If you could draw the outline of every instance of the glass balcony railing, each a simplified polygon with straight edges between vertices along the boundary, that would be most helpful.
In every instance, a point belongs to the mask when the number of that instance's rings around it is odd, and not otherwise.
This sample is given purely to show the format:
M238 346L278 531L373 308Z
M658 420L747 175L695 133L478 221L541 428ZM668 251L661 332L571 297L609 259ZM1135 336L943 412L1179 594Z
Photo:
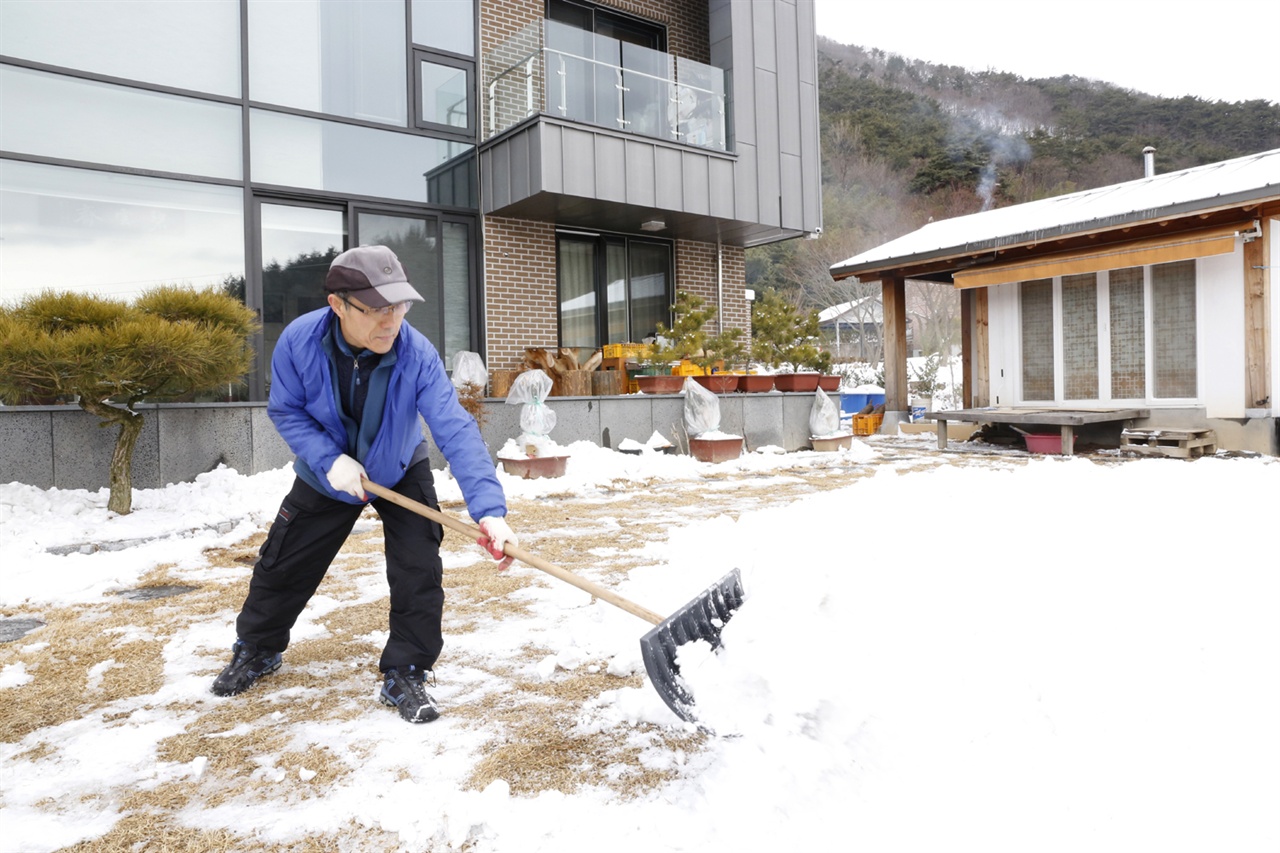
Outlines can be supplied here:
M721 151L728 150L725 113L726 98L723 69L599 35L550 20L534 22L484 58L484 76L487 99L486 138L496 135L533 114L543 112L580 122Z

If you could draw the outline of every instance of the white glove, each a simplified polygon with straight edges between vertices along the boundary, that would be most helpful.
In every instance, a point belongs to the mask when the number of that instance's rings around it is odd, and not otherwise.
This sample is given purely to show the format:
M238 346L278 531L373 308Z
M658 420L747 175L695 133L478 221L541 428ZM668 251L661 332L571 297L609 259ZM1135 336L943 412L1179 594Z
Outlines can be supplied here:
M327 475L329 483L336 491L345 492L361 500L367 500L362 483L362 478L366 476L365 470L361 464L348 455L342 454L336 458Z
M479 524L482 535L477 538L477 543L488 552L495 560L499 561L498 570L505 571L513 561L512 557L505 554L504 550L505 544L518 545L519 540L503 517L487 516L480 519Z

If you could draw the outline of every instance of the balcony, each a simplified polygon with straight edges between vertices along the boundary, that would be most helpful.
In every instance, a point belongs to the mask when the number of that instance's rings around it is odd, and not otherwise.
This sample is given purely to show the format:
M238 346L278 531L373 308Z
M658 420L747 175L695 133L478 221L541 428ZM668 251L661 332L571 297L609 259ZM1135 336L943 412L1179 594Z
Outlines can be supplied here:
M544 114L599 127L722 152L729 151L726 117L725 73L719 68L596 34L550 20L538 20L484 57L485 94L487 99L485 139L497 136L533 115Z

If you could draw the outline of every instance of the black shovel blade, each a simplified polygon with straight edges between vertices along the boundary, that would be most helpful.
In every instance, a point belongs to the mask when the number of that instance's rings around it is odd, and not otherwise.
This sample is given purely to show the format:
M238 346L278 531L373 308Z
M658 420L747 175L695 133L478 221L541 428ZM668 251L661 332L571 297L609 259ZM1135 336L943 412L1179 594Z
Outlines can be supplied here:
M651 682L669 708L682 719L689 722L697 722L693 713L694 697L680 677L676 657L678 647L686 643L701 640L709 642L713 650L721 647L721 630L742 603L744 595L739 570L735 568L641 638L640 642L643 661Z

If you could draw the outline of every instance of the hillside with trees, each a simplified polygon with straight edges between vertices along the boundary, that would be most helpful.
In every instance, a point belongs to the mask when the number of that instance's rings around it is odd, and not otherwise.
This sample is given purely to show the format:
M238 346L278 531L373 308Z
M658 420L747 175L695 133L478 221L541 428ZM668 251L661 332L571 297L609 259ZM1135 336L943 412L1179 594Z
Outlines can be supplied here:
M794 240L747 251L747 287L779 290L805 309L817 309L880 295L878 285L831 281L829 266L918 228L930 221L1141 178L1144 147L1155 146L1157 171L1165 172L1280 148L1280 105L1261 100L1229 103L1190 97L1162 98L1079 77L1028 79L995 70L975 72L818 38L819 99L823 172L824 232L818 239ZM938 302L937 294L916 294L916 302Z

